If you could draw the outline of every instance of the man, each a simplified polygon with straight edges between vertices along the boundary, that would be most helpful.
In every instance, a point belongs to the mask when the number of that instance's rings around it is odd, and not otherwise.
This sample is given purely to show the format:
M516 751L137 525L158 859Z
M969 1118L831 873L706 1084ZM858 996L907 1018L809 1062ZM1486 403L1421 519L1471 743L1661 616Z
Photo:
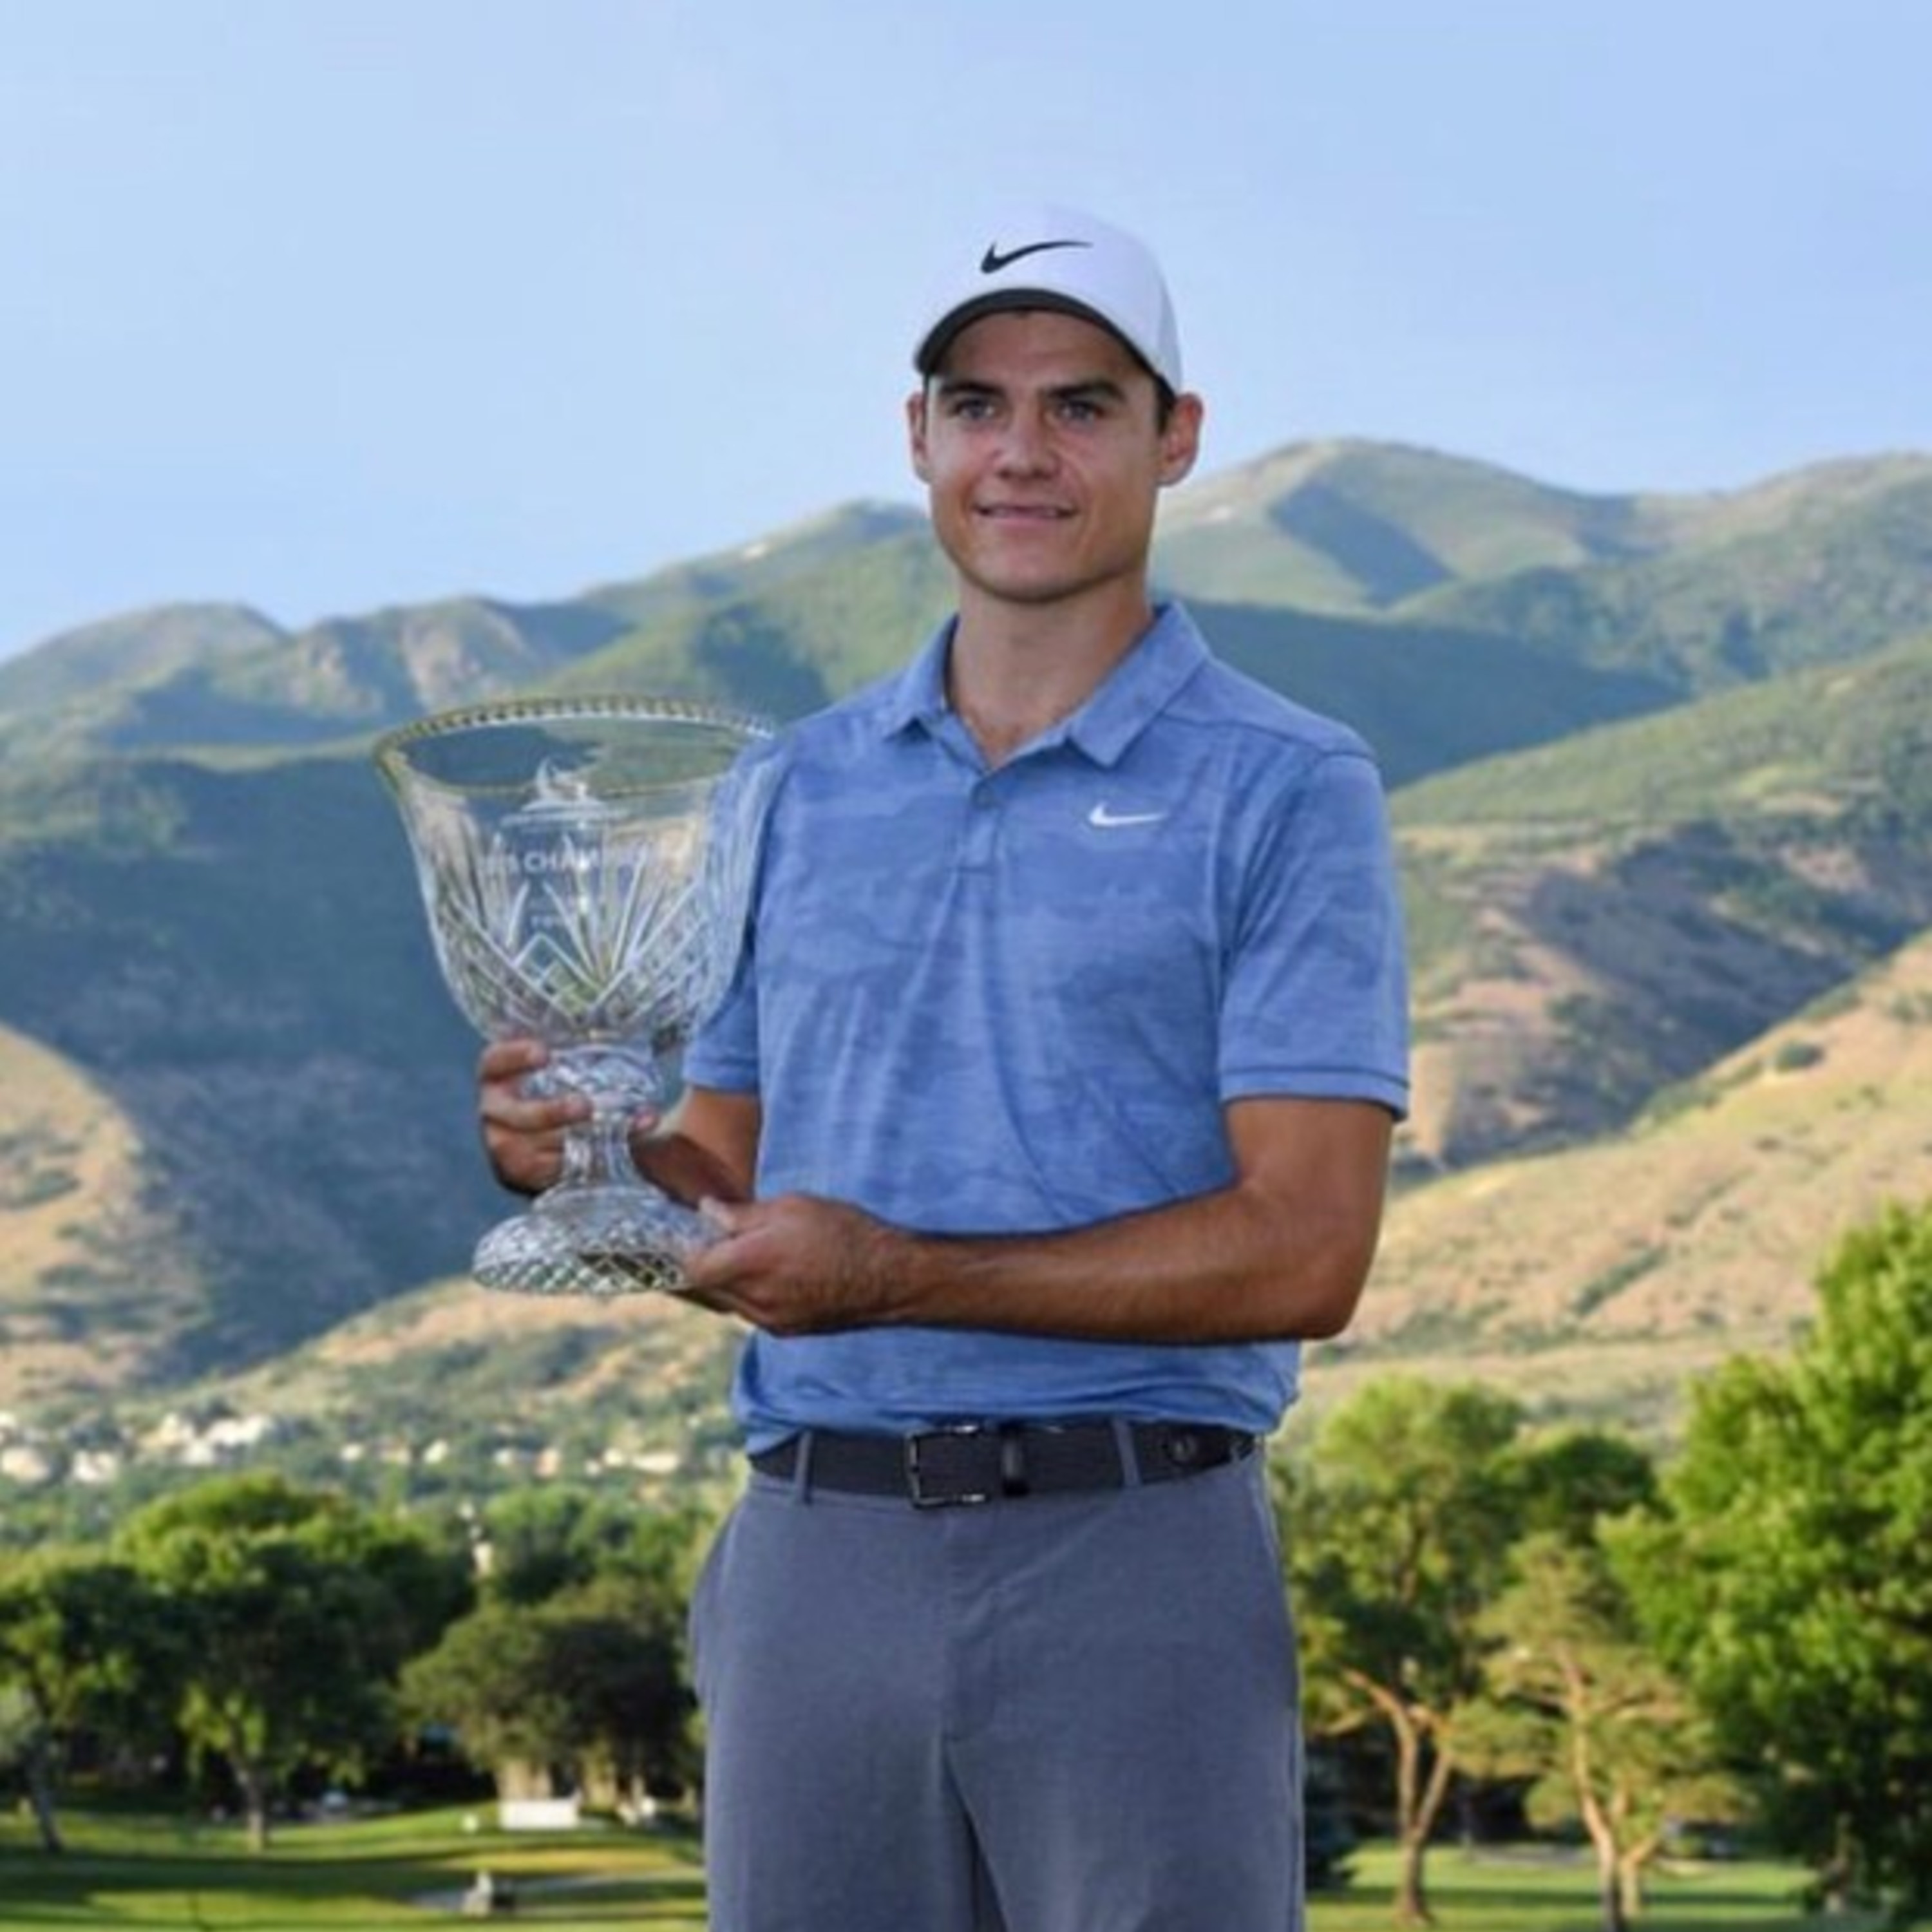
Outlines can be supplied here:
M1217 664L1183 609L1150 600L1148 559L1158 494L1194 465L1203 406L1184 386L1172 310L1160 269L1138 242L1086 215L1051 210L973 239L918 337L910 451L958 584L958 613L903 673L792 728L769 824L744 970L688 1059L690 1088L674 1120L637 1136L639 1164L716 1216L722 1238L690 1267L692 1298L751 1325L734 1394L754 1472L699 1585L692 1626L708 1736L707 1851L717 1932L1279 1932L1300 1924L1300 1762L1292 1643L1257 1444L1294 1396L1299 1342L1347 1324L1374 1252L1392 1124L1406 1103L1400 938L1378 775L1360 741ZM520 1096L538 1050L512 1043L484 1056L484 1133L500 1176L527 1190L551 1179L568 1104Z

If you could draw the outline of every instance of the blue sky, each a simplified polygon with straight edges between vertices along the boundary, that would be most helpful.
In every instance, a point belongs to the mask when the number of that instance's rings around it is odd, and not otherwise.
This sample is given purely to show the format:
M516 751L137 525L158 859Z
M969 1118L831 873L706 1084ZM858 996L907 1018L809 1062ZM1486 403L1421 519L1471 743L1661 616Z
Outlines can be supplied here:
M1828 456L1932 447L1932 146L1924 106L1932 8L1918 0L0 0L0 653L88 620L161 601L242 600L286 624L464 591L542 598L736 544L855 496L913 501L899 415L918 298L940 259L1016 198L1083 203L1146 235L1167 262L1192 382L1208 398L1208 472L1309 436L1360 434L1433 446L1581 489L1723 489Z

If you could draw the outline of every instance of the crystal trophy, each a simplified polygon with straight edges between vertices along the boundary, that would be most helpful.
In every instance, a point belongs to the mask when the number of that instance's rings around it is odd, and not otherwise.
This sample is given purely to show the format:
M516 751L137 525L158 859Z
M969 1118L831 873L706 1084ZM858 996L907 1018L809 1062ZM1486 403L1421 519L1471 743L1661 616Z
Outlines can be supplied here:
M404 820L441 970L458 1007L488 1039L537 1036L550 1048L550 1062L529 1082L532 1094L586 1096L592 1115L567 1133L561 1178L523 1213L488 1230L476 1249L472 1272L484 1287L542 1294L633 1293L682 1287L684 1262L716 1234L705 1217L656 1190L638 1173L629 1154L629 1124L640 1108L664 1108L674 1094L680 1050L728 986L741 947L772 765L772 728L760 719L697 704L646 698L516 700L437 714L386 734L374 754Z

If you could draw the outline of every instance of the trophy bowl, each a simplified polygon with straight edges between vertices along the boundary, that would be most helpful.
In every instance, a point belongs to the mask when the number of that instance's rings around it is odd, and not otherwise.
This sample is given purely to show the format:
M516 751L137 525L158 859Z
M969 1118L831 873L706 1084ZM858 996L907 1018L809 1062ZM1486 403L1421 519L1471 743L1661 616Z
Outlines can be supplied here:
M773 761L754 754L773 740L771 725L752 716L676 700L614 697L513 700L437 713L388 733L373 754L403 817L442 974L459 1009L488 1040L534 1036L550 1048L550 1062L526 1084L532 1095L582 1094L591 1114L566 1135L561 1177L525 1211L489 1230L477 1246L472 1273L485 1288L542 1294L630 1293L681 1288L684 1262L716 1234L706 1219L650 1185L631 1160L628 1128L641 1108L663 1108L675 1094L681 1048L727 989L740 954Z

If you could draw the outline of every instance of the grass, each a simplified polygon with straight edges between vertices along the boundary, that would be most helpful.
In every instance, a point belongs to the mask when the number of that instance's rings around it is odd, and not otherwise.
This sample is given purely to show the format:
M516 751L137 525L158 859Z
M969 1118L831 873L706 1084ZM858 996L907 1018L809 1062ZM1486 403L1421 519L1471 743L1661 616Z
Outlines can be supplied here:
M320 1932L334 1927L378 1932L468 1922L458 1910L461 1893L484 1868L517 1888L517 1912L495 1923L542 1925L556 1932L605 1932L616 1924L651 1932L702 1932L706 1923L697 1842L688 1831L634 1832L613 1828L563 1834L500 1834L490 1825L470 1831L460 1810L345 1822L281 1826L265 1855L250 1854L238 1828L161 1818L120 1819L75 1813L62 1819L70 1852L56 1858L40 1852L24 1819L0 1820L0 1932L51 1932L60 1928L192 1928L192 1932Z
M517 1912L494 1923L542 1925L554 1932L604 1932L617 1925L648 1932L703 1932L706 1924L697 1844L688 1831L597 1829L553 1835L467 1828L461 1810L282 1828L266 1855L250 1855L236 1828L172 1819L76 1813L66 1821L70 1851L58 1858L41 1853L24 1816L0 1817L0 1932L56 1932L61 1928L192 1928L192 1932L324 1932L332 1927L394 1932L463 1923L458 1901L476 1872L485 1868L518 1888ZM1587 1858L1544 1851L1464 1852L1445 1846L1432 1854L1427 1876L1441 1932L1595 1932L1593 1868ZM1677 1866L1656 1876L1640 1932L1876 1932L1876 1920L1852 1916L1826 1920L1804 1913L1797 1900L1803 1874L1790 1864L1741 1862ZM1353 1883L1312 1902L1310 1932L1390 1932L1395 1859L1387 1847L1370 1846L1357 1856Z
M1594 1861L1587 1855L1539 1847L1488 1848L1473 1852L1443 1846L1432 1851L1425 1873L1428 1893L1440 1932L1595 1932L1599 1924ZM1652 1875L1644 1915L1635 1922L1634 1932L1876 1932L1880 1918L1855 1914L1829 1916L1806 1912L1798 1899L1807 1874L1790 1864L1743 1860L1718 1863L1679 1862ZM1310 1932L1390 1932L1396 1863L1393 1850L1371 1845L1354 1856L1352 1882L1344 1892L1318 1895L1310 1903Z

